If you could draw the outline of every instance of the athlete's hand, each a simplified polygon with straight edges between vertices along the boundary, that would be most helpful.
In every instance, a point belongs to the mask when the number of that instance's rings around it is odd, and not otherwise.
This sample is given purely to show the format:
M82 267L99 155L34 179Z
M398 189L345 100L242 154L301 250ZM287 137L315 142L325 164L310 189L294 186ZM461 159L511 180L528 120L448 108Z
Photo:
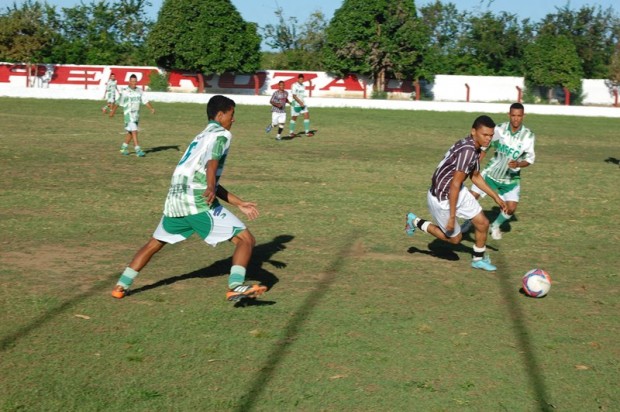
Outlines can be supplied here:
M452 233L454 230L455 225L456 217L451 217L450 219L449 217L446 227L446 232L448 233Z
M211 205L214 201L216 197L215 191L212 188L208 187L203 194L203 196L207 202L207 204Z
M498 197L498 200L497 198L496 202L500 208L504 213L507 213L507 207L505 203L502 199Z
M256 203L252 202L248 202L244 201L239 204L238 207L246 216L249 220L253 220L257 218L259 215L258 209L256 207Z

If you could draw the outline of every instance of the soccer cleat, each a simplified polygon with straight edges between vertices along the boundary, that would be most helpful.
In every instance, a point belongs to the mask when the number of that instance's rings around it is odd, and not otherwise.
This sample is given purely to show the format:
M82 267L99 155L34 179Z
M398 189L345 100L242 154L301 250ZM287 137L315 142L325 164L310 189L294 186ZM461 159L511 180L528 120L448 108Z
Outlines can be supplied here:
M470 231L472 227L472 223L471 220L467 219L466 221L465 219L461 225L461 231L462 233L466 233Z
M102 113L104 116L107 112L107 107L102 107Z
M265 132L268 133L272 130L273 126L274 125L270 124L265 128Z
M255 285L241 285L229 290L226 294L226 299L229 301L237 302L243 299L250 298L257 298L268 290L266 286L259 285L253 284Z
M112 295L114 298L121 299L126 296L127 292L127 289L125 289L120 285L118 285L113 289L112 294Z
M502 238L502 233L499 227L500 226L493 226L492 224L490 231L492 239L497 240L501 240Z
M136 151L136 156L141 157L145 157L145 152L140 149L139 149L137 150Z
M472 260L471 266L474 268L489 271L494 271L497 269L491 262L489 257L485 255L482 259L476 260Z
M406 222L405 231L408 236L413 236L414 233L416 228L414 222L417 216L416 215L412 213L408 213L406 217Z
M310 131L308 132L307 132L304 134L308 137L310 137L314 136L314 133Z
M122 147L120 150L120 153L123 155L129 155L129 151L128 150L126 147Z
M281 136L277 136L276 135L275 140L280 141L282 140L282 137Z

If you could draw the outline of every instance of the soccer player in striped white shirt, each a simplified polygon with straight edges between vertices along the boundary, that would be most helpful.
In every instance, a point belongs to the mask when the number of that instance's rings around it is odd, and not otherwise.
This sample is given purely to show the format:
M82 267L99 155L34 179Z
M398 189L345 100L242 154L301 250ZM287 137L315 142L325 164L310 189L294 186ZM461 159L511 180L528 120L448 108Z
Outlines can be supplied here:
M529 129L523 125L524 113L524 106L520 103L512 103L508 115L510 121L499 124L495 128L494 135L489 148L482 148L481 161L485 156L486 151L490 148L494 148L494 155L481 172L486 182L493 190L498 192L500 196L506 203L507 209L499 214L490 227L491 237L496 240L502 239L501 225L510 220L516 211L520 196L521 169L529 166L535 162L535 134ZM475 183L470 189L476 199L486 195Z
M273 127L278 127L278 131L276 136L276 140L281 140L281 134L285 124L286 118L285 104L290 102L288 98L288 92L284 90L285 86L284 81L279 81L278 86L278 90L273 93L270 100L272 115L271 123L266 128L266 133L269 133Z
M306 91L304 83L304 74L298 74L298 81L294 83L291 89L292 100L291 101L291 118L289 123L290 133L290 137L296 137L295 130L297 117L302 113L304 120L305 135L309 137L315 135L310 129L310 120L308 108L306 100Z
M225 189L219 182L229 150L232 137L230 130L234 121L235 102L225 96L217 95L211 98L207 105L208 124L205 130L195 137L180 160L173 174L164 207L163 215L152 237L136 254L119 279L111 295L117 298L123 298L141 269L145 267L154 254L161 250L165 245L181 242L196 233L208 244L215 246L221 242L230 240L235 246L228 282L227 300L238 301L245 298L254 298L265 292L267 288L262 285L249 285L244 283L246 271L256 240L243 223L230 211L219 203L219 198L237 207L251 221L260 215L255 203L245 201Z
M464 185L467 176L486 193L494 199L503 211L506 207L504 201L486 184L480 173L479 160L481 148L489 145L493 136L495 124L489 116L479 116L474 122L469 136L456 142L447 152L433 174L430 188L427 194L427 203L435 224L418 217L413 213L409 213L406 218L405 232L410 236L414 234L416 227L423 231L451 244L459 244L462 239L462 231L457 222L457 217L471 220L476 230L473 251L472 268L493 271L497 268L492 264L489 257L485 255L487 234L489 223L478 202Z

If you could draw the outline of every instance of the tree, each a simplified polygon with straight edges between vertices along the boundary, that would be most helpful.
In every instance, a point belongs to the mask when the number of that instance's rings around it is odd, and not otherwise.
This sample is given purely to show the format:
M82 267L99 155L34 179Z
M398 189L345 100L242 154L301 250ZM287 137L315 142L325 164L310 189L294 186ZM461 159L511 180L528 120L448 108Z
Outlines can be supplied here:
M423 64L423 58L428 42L428 33L417 17L414 2L410 0L344 0L342 7L337 9L326 31L326 42L323 55L323 62L325 69L341 76L350 73L369 75L373 80L373 88L375 92L384 91L386 79L390 74L399 79L410 77L418 79L429 75Z
M268 61L269 67L280 69L295 70L322 70L320 54L325 42L325 32L327 24L322 11L315 11L303 25L299 26L296 17L285 19L282 8L278 8L275 13L278 23L274 25L268 24L262 30L267 45L279 51L268 55L271 57Z
M46 49L50 47L54 39L55 35L53 24L56 20L56 13L54 8L45 4L28 0L19 7L15 4L0 16L0 60L16 62L34 62L41 61Z
M565 36L539 35L537 39L526 48L524 57L526 70L525 71L525 79L532 84L549 88L549 98L551 98L552 88L559 86L564 87L571 91L577 91L581 86L581 80L582 76L581 63L576 48L571 39Z
M538 26L539 35L557 36L562 35L567 37L575 44L577 52L582 62L581 66L585 79L607 78L608 69L618 38L620 23L620 19L613 9L602 10L601 6L584 6L578 10L571 10L568 4L562 8L558 8L556 13L547 15Z
M159 13L157 21L148 37L147 44L148 51L159 66L168 69L188 70L203 73L215 73L220 74L224 72L253 73L259 68L261 39L257 32L257 25L245 22L230 0L165 0Z

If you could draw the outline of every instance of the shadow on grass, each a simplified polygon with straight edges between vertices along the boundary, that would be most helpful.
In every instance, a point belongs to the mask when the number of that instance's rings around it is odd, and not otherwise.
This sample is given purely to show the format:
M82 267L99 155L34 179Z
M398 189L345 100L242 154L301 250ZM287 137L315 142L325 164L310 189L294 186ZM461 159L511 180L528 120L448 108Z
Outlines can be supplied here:
M606 161L604 162L613 164L617 165L620 165L620 160L616 158L612 157L610 157L604 160Z
M104 280L97 282L89 290L74 297L47 311L19 329L5 336L0 339L0 353L14 346L18 340L26 336L34 330L44 325L59 315L63 314L83 301L99 293L103 290L112 288L120 274L115 273ZM284 244L291 241L294 237L290 235L281 235L276 237L270 242L255 246L252 259L248 269L248 279L259 281L270 289L278 282L278 278L262 267L264 263L269 263L278 268L286 267L286 263L270 259L274 254L286 248ZM170 278L133 290L131 294L143 292L157 287L171 284L182 280L199 277L207 277L218 276L228 272L231 264L231 257L214 263L206 268L183 275ZM273 304L276 302L262 301L256 301L255 305L268 304ZM246 302L246 306L253 306L253 304Z
M295 238L291 235L279 235L269 242L255 246L253 250L252 257L247 269L247 279L257 281L271 289L278 281L277 277L263 267L266 262L277 268L283 268L287 266L284 262L272 260L271 257L276 253L287 248L285 244ZM232 263L232 257L213 262L210 266L189 273L160 280L154 283L130 290L128 296L140 293L163 286L167 286L180 281L197 278L208 278L228 274ZM254 306L249 304L235 306ZM270 302L263 301L263 305Z
M145 149L144 150L145 153L154 153L167 150L173 150L180 151L179 146L177 145L172 145L168 146L159 146L151 148Z
M523 313L518 303L518 299L522 299L527 297L522 290L518 290L509 280L510 269L506 264L505 260L502 255L497 255L496 259L498 268L496 275L499 281L499 288L512 322L512 328L517 341L517 350L521 354L525 367L527 373L530 386L538 404L539 410L547 412L555 409L554 405L550 403L549 395L543 374L541 370L535 348L531 340L530 333L526 325Z
M466 246L462 243L454 245L438 239L436 239L427 245L429 250L418 249L414 245L408 248L407 252L411 254L418 253L427 255L441 259L452 261L457 261L461 259L456 252L462 252L472 254L474 248ZM473 237L469 232L463 236L463 240L468 240L473 242ZM498 249L492 246L487 245L487 249L497 251Z
M276 343L271 353L266 357L267 362L258 373L238 406L236 410L240 412L245 412L253 409L261 394L267 386L278 366L286 355L289 347L296 339L305 321L310 318L313 311L335 280L344 263L359 235L353 232L348 238L348 242L338 251L335 257L325 270L321 278L314 289L309 293L285 326L283 332L284 337Z

